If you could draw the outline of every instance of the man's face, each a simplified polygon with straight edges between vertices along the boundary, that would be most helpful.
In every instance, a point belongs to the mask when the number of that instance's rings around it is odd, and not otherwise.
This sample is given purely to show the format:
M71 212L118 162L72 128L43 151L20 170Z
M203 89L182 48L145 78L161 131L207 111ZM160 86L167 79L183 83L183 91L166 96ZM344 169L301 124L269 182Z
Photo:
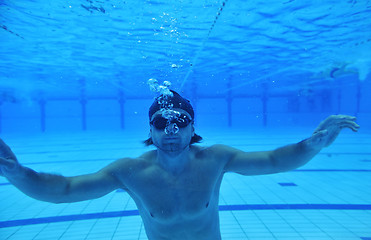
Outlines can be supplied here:
M178 127L178 130L172 131L173 128L167 129L171 131L165 131L165 129L159 129L154 126L154 124L150 124L150 131L152 140L154 145L158 148L164 151L173 152L181 151L188 147L190 143L191 139L194 135L194 127L193 121L184 127ZM180 113L186 115L190 119L192 118L187 112L181 109L175 108L171 110L173 110ZM162 111L158 111L152 116L151 121L157 117L162 117ZM174 124L173 122L169 124ZM176 125L176 120L175 123Z

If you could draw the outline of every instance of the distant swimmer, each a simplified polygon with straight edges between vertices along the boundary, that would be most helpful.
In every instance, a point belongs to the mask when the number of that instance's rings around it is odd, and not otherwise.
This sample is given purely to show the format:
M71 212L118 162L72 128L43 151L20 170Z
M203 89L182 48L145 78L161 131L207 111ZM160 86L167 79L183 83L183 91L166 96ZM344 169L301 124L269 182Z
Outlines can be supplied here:
M331 78L335 78L337 76L335 74L338 72L340 72L341 68L336 67L334 68L330 71L330 76Z
M20 164L12 150L0 139L0 174L8 179L10 183L30 197L43 201L55 203L69 203L99 198L117 189L124 189L132 198L135 202L143 221L146 233L149 240L216 240L221 239L218 208L220 186L225 173L232 172L246 176L279 173L292 170L303 166L324 148L331 145L343 128L348 128L356 132L359 128L355 117L343 115L333 115L321 122L310 137L297 143L288 145L269 151L247 152L225 145L199 146L194 144L201 142L202 137L196 134L194 125L195 117L193 108L190 102L174 91L165 87L161 88L161 95L157 97L149 109L150 137L145 141L146 145L154 145L157 149L145 153L135 158L122 158L115 161L95 173L70 177L46 173L37 172ZM154 90L161 86L154 80Z
M335 79L342 76L352 74L356 74L357 72L353 70L349 70L347 69L347 65L346 63L342 63L340 64L336 64L329 67L328 67L322 71L321 71L313 76L314 78L327 79Z
M358 80L362 81L366 80L371 70L371 59L358 59L354 61L347 63L339 63L327 68L324 70L317 73L312 77L314 78L327 79L335 79L344 76L353 74L354 75L358 75Z

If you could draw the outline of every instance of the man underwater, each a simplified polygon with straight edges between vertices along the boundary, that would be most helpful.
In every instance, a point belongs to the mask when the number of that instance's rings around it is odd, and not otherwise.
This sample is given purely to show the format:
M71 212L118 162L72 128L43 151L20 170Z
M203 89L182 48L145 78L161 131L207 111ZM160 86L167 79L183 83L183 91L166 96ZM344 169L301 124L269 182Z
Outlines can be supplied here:
M195 133L194 122L194 112L190 102L174 91L159 96L149 109L150 131L150 138L144 142L148 145L154 144L156 150L149 151L136 158L124 158L117 160L95 173L71 177L37 172L18 163L16 156L4 142L0 139L0 174L8 179L10 183L29 196L38 200L56 203L68 203L82 201L101 197L119 188L124 189L132 197L136 204L143 221L147 235L150 240L181 239L204 240L214 240L221 239L218 208L220 186L224 174L228 172L234 172L245 176L278 173L292 170L304 165L325 147L329 146L335 139L343 128L349 128L356 132L359 128L354 117L343 115L334 115L329 117L322 122L310 137L298 143L287 145L271 151L246 152L224 145L214 145L206 147L192 145L202 139Z

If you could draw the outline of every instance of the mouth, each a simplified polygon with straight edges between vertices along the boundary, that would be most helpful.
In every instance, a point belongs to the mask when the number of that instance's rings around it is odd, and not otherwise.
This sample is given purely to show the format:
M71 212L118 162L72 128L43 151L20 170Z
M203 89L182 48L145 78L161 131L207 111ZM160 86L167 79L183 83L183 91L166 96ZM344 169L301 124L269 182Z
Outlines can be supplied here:
M163 139L169 141L173 140L177 140L178 138L179 137L172 136L170 137L166 137Z

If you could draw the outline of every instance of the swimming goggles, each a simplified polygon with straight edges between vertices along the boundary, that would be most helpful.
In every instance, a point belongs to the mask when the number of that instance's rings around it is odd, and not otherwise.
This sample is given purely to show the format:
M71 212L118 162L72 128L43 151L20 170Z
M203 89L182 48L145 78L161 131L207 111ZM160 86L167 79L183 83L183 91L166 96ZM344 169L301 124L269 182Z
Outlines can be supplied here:
M155 116L154 119L149 123L152 125L157 129L162 130L164 129L171 124L174 123L180 128L184 128L188 126L193 120L188 117L188 116L184 114L177 115L179 116L168 118L170 119L165 118L161 115Z

